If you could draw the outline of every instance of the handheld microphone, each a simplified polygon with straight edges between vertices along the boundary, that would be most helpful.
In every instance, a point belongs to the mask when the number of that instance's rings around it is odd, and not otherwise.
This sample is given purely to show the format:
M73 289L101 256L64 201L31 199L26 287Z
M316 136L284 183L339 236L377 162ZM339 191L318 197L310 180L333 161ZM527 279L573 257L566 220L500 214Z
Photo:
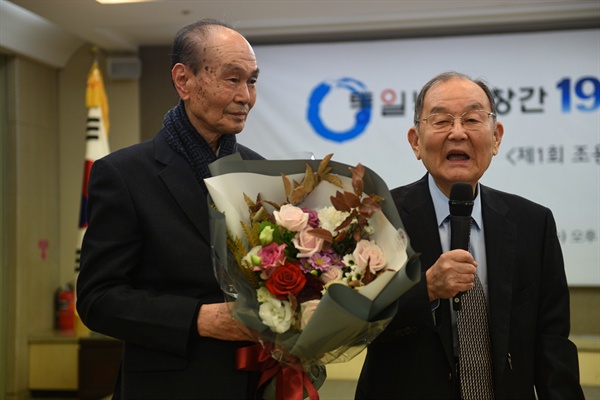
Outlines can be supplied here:
M473 189L470 183L462 182L452 184L449 202L451 229L450 249L462 249L468 251L469 247L470 232L471 226L471 215L474 203L473 198ZM462 293L458 293L453 299L453 308L456 312L461 309L461 299Z

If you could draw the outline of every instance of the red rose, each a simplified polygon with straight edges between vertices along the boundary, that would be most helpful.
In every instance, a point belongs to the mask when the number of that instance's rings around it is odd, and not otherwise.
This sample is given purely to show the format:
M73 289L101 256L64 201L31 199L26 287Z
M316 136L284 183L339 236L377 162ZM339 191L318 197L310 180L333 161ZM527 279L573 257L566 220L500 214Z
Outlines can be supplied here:
M285 264L279 267L275 268L270 278L265 283L265 287L276 297L281 300L285 300L290 293L295 296L302 290L306 283L306 278L298 265L287 262Z

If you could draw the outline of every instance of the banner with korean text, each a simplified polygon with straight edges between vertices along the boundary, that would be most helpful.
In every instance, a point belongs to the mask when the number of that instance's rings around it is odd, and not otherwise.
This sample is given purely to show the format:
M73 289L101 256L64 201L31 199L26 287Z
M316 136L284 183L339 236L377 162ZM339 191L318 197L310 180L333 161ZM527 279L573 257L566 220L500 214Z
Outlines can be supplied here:
M600 286L600 29L587 29L529 33L310 44L254 46L261 71L257 86L258 100L238 140L269 158L321 158L332 152L336 161L353 165L360 162L377 172L391 188L406 184L423 176L425 169L412 153L406 135L413 122L414 100L423 83L443 71L454 70L488 81L495 93L498 106L498 118L506 127L500 150L482 180L483 184L523 196L552 209L557 221L559 237L563 248L569 284L573 286Z

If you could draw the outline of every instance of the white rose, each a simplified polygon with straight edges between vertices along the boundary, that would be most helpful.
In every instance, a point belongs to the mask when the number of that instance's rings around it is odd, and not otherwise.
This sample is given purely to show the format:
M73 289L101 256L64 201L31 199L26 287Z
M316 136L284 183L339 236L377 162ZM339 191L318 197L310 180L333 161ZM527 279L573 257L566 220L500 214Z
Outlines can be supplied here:
M273 297L265 299L267 300L259 306L259 314L261 321L275 333L283 333L290 329L290 327L293 321L293 315L290 303L287 301L281 301Z

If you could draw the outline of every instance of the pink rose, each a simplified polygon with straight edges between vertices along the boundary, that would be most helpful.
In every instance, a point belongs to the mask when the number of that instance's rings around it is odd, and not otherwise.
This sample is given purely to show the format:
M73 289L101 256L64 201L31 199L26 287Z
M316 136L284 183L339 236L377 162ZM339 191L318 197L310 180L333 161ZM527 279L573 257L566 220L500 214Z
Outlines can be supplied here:
M322 273L321 277L322 283L326 284L333 281L341 280L341 279L343 275L343 271L342 269L335 266L331 266L328 270Z
M285 255L284 251L286 247L286 244L279 245L275 242L271 242L271 243L263 247L258 251L257 255L260 257L262 266L258 269L262 271L261 276L262 279L268 279L272 274L274 269L284 264L285 260ZM253 270L257 270L256 268Z
M320 300L310 300L305 302L301 303L301 313L300 330L303 330L312 316L315 310L319 304Z
M258 252L258 256L261 258L261 262L264 267L266 267L282 265L285 259L285 255L284 251L287 245L285 244L278 245L276 242L272 242L267 245L262 247Z
M373 242L364 239L358 242L353 254L357 262L358 267L363 270L368 266L373 274L375 274L386 266L387 260L383 253L382 249Z
M278 225L279 225L293 232L299 232L307 226L309 217L308 213L304 212L301 208L294 206L290 204L286 204L281 207L279 211L274 211L273 214Z
M292 239L292 243L299 252L297 255L298 258L307 258L313 256L317 251L321 250L324 243L324 240L313 235L307 232L311 229L310 227L301 231Z

